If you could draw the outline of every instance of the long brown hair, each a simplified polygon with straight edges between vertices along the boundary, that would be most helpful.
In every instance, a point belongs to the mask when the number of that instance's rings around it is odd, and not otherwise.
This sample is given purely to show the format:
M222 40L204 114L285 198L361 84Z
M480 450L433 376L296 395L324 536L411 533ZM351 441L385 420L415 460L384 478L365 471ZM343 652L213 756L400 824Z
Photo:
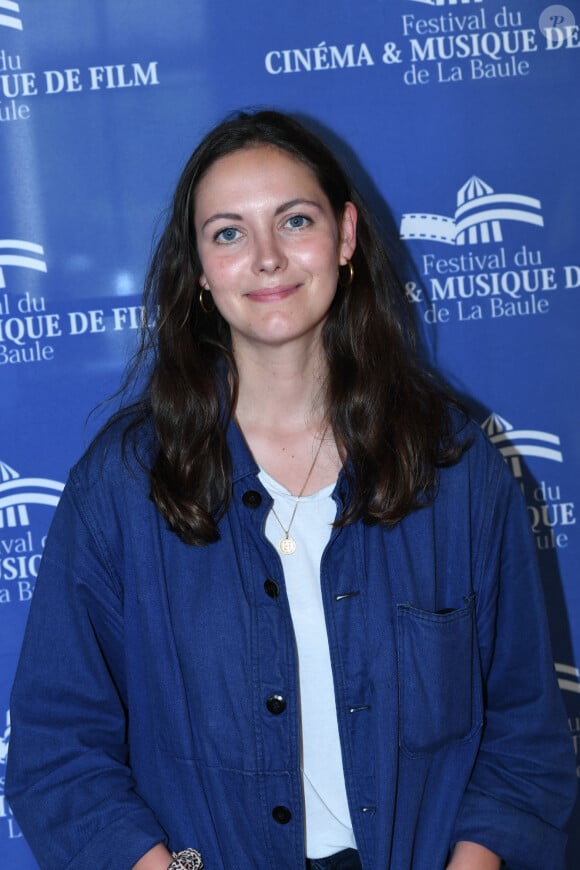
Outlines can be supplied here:
M331 151L296 119L278 112L261 111L252 114L244 113L219 125L204 138L187 163L176 188L170 217L154 253L145 288L145 322L136 366L149 365L148 382L127 432L146 419L152 419L158 444L158 453L150 469L151 497L170 526L186 543L202 545L219 539L218 524L229 504L231 488L231 461L225 433L235 406L238 380L228 326L216 309L209 316L200 305L198 282L202 271L194 231L195 190L201 178L216 160L241 149L258 145L276 146L306 164L315 175L339 220L347 201L353 202L358 210L357 243L353 257L354 279L347 287L340 281L323 329L323 342L328 361L327 404L330 423L351 480L352 499L337 522L340 526L360 519L390 525L430 500L440 465L456 462L463 449L456 437L449 410L450 398L417 361L414 330L407 300L367 208Z

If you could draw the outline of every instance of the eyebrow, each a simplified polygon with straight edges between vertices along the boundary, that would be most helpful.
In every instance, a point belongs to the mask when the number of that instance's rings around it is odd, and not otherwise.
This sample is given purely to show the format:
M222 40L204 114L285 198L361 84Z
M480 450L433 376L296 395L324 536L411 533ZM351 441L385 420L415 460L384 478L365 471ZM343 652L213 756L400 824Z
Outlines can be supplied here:
M322 205L317 201L303 198L298 198L286 202L277 207L274 214L276 216L290 209L300 205L307 205L315 208L322 211ZM210 223L221 220L234 221L242 221L243 217L241 214L224 212L225 213L217 213L208 218L203 224L201 228L202 232Z

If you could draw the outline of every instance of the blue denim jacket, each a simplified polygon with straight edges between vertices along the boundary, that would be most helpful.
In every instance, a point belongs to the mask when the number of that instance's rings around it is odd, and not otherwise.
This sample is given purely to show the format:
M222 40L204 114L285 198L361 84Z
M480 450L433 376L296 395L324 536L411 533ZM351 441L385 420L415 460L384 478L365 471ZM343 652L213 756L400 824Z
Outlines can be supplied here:
M163 840L172 849L199 848L208 870L296 870L305 866L296 649L280 559L262 532L271 500L256 477L257 467L234 424L228 434L234 469L232 502L220 525L220 541L204 547L186 546L170 531L149 498L148 476L136 460L122 463L119 432L109 431L73 470L52 524L38 580L12 699L12 732L6 788L12 809L42 868L127 870L154 844ZM475 840L502 855L511 868L563 868L564 826L576 791L572 748L554 675L535 556L522 497L502 459L475 426L468 427L473 444L455 467L442 469L435 501L389 529L358 523L333 532L320 565L348 800L364 870L440 870L457 839ZM333 493L339 509L349 492L342 474ZM283 695L287 706L267 704L271 695Z

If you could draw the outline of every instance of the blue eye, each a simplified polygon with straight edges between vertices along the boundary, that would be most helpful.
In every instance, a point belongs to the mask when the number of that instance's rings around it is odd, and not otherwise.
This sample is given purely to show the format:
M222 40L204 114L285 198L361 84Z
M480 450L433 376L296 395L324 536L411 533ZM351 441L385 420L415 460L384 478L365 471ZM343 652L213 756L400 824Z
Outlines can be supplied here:
M227 243L235 241L239 235L239 231L232 227L226 227L216 233L215 237L214 237L217 242Z
M287 220L287 224L293 229L300 229L312 223L311 219L303 215L294 215Z

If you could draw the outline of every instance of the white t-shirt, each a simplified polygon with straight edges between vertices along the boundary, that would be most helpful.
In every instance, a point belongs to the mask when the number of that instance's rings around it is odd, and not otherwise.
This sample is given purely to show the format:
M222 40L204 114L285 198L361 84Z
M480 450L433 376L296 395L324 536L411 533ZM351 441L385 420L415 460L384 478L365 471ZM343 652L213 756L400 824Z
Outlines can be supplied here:
M356 848L346 794L336 711L336 704L320 581L321 556L328 541L336 514L336 506L331 496L334 488L333 484L312 495L301 497L289 533L296 542L296 551L290 555L280 555L293 623L298 655L302 738L302 765L306 828L306 853L309 858L325 857L347 848ZM280 521L270 512L267 519L265 533L278 552L279 541L283 538L297 499L262 469L258 478L274 500L274 509Z

